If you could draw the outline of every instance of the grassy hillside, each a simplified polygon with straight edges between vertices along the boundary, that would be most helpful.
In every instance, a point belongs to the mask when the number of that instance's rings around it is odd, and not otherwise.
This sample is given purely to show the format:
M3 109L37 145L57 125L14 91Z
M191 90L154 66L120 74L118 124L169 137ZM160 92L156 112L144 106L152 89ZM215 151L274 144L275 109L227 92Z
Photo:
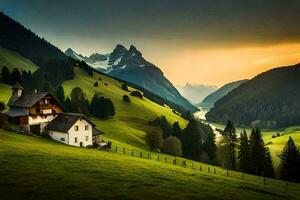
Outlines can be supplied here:
M7 103L11 95L11 86L1 83L0 84L0 101Z
M117 140L123 143L127 143L134 146L133 148L147 149L144 140L145 132L160 131L159 128L147 125L150 121L159 116L165 115L170 122L178 121L182 127L185 127L187 122L182 118L176 114L174 114L170 108L165 106L161 106L145 98L141 99L129 95L130 93L121 89L121 85L122 83L104 75L94 73L93 77L89 76L82 70L78 68L75 68L75 78L72 80L64 82L63 86L65 90L65 94L69 95L72 89L77 86L81 87L90 100L96 92L100 92L103 96L111 99L115 105L116 115L111 120L104 120L94 119L93 121L97 124L98 128L105 132L105 137L111 140ZM122 102L122 96L126 94L130 96L131 103ZM99 87L94 87L93 85L97 80L99 84ZM130 91L135 89L129 88Z
M265 187L262 183L262 179L254 176L245 176L245 180L242 180L240 174L235 172L230 172L229 178L223 175L204 172L171 165L151 160L142 159L115 153L66 146L44 138L24 136L4 131L0 129L0 158L1 162L0 173L0 199L114 199L233 199L285 199L299 199L300 195L299 184L289 183L288 192L284 192L284 182L267 179Z
M7 66L10 70L13 70L13 68L17 68L20 70L24 70L34 72L37 68L38 70L38 66L33 63L29 60L23 57L19 54L10 50L0 47L0 70L1 70L3 66Z

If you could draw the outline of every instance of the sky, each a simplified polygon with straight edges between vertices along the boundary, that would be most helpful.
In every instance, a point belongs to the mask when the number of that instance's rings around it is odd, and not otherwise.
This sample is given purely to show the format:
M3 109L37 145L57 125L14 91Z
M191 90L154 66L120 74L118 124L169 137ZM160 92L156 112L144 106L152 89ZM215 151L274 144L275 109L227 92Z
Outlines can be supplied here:
M166 77L175 84L195 83L220 86L229 82L253 77L259 73L275 67L290 65L300 62L300 0L175 0L87 0L83 1L73 0L58 1L48 0L0 0L0 10L29 28L36 33L64 51L69 47L84 55L89 55L95 52L100 53L110 53L118 43L128 47L132 44L138 48L146 59L162 69Z

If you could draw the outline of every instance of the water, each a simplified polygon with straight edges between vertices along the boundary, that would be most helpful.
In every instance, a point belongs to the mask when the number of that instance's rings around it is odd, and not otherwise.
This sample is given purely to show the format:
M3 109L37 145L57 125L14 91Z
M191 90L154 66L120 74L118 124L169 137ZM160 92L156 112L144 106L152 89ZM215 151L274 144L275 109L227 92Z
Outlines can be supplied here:
M201 107L197 107L199 108L199 111L195 113L194 112L194 117L198 119L205 120L206 122L206 120L205 116L208 111L208 110Z

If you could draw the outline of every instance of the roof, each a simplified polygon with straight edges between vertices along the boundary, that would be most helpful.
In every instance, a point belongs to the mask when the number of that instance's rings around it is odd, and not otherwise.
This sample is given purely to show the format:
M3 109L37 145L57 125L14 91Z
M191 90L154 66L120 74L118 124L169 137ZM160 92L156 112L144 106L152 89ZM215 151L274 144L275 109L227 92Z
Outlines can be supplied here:
M89 122L93 126L95 126L91 121L82 114L72 113L59 113L57 117L50 122L46 127L47 130L51 130L56 131L65 132L67 133L70 129L79 119L83 118Z
M6 112L4 113L10 117L18 117L25 116L29 115L29 109L27 108L12 108L10 109Z
M100 130L96 129L93 125L92 132L92 136L95 136L104 134L104 132Z
M20 84L19 82L16 82L13 86L12 88L15 89L24 89Z
M35 104L41 99L47 95L50 94L46 92L23 92L21 97L19 97L16 101L12 102L9 103L9 106L16 107L20 107L29 108L33 106Z

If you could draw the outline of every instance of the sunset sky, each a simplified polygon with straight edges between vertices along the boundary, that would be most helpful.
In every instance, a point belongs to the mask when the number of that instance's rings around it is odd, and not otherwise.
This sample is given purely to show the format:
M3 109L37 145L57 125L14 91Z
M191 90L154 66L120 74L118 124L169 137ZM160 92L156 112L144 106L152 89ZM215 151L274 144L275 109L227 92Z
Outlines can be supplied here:
M103 53L109 53L119 43L127 47L131 44L135 45L143 54L146 59L158 66L164 71L166 77L170 79L174 84L196 83L220 86L228 82L252 77L261 72L274 67L294 64L300 62L300 0L180 0L143 0L114 0L100 1L93 0L78 1L70 0L61 2L37 0L0 0L0 10L20 22L64 51L69 47L79 53L88 55L94 52Z

